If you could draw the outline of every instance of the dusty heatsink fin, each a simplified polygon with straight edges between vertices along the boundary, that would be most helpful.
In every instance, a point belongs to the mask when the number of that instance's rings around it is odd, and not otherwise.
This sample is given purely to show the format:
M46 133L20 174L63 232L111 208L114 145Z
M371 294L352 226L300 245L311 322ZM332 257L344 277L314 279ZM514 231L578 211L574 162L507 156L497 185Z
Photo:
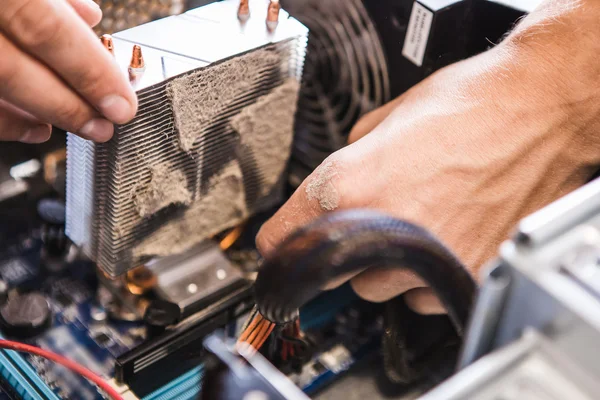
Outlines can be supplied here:
M104 144L95 144L70 134L68 138L67 205L67 234L77 244L111 276L117 276L155 256L165 256L183 251L281 200L284 175L291 151L294 120L307 39L307 30L294 19L286 19L277 27L283 32L274 36L265 34L264 20L260 27L249 25L238 34L250 48L241 51L234 45L230 55L195 68L192 62L189 71L147 86L138 90L139 110L131 123L117 127L113 139ZM215 23L200 19L191 19L184 15L185 23L174 24L175 33L186 36L185 24ZM152 57L161 51L173 57L168 48L158 50L154 47L143 54L150 70ZM115 37L116 57L124 46L131 48L132 43ZM230 7L235 1L216 2L210 7ZM239 24L235 13L231 16ZM193 61L201 58L194 54ZM254 34L259 38L246 38Z

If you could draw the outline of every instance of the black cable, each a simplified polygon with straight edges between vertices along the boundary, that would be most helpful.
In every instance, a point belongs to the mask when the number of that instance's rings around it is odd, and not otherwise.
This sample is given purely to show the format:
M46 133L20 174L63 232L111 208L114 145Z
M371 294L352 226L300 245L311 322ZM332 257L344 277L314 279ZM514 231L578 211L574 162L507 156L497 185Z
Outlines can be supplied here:
M388 266L408 269L420 276L435 292L448 311L448 315L459 335L464 331L476 289L476 284L461 262L438 240L423 228L373 211L357 210L329 214L291 235L262 266L255 283L255 296L258 309L265 318L279 324L292 321L298 314L298 309L317 295L326 284L341 276L358 272L372 266Z

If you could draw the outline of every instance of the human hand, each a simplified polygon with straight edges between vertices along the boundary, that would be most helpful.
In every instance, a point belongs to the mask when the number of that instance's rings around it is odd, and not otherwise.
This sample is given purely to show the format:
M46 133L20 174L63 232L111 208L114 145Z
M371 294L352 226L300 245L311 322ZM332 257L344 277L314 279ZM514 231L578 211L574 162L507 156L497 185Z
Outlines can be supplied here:
M137 98L126 77L119 69L112 56L102 45L89 26L97 24L101 18L101 9L91 0L2 0L0 15L0 116L0 140L14 140L29 143L39 143L47 140L51 132L50 124L92 140L100 142L109 140L113 133L113 123L125 123L134 117L137 107Z
M600 160L600 65L596 59L600 33L596 26L600 10L594 1L549 1L522 22L504 42L486 53L443 69L389 104L364 117L351 133L349 146L335 153L307 178L286 204L263 226L257 238L258 248L265 257L294 230L322 214L336 209L373 208L426 227L448 245L476 276L482 264L495 255L499 244L508 237L519 219L585 183ZM404 292L408 306L421 313L440 313L444 310L433 294L418 277L406 271L387 269L371 269L352 278L352 285L358 294L370 301L384 301Z

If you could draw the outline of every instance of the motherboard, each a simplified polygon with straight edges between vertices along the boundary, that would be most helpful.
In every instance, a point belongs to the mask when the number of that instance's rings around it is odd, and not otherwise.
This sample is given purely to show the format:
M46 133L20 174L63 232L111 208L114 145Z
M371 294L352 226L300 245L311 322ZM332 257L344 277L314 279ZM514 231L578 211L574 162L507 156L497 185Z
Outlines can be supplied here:
M247 221L233 245L223 252L218 245L228 236L227 232L201 245L189 254L148 264L148 271L132 273L118 280L109 279L67 239L64 233L64 201L52 186L43 180L43 167L18 178L37 190L30 190L0 203L4 222L19 217L19 224L7 224L2 227L3 246L0 250L0 332L3 337L29 344L57 353L86 367L121 390L125 398L150 400L197 399L201 389L204 351L201 343L206 335L216 332L230 338L237 337L253 305L249 283L261 260L251 240L269 211ZM309 346L303 354L284 358L273 352L273 346L266 346L263 353L297 385L310 395L316 393L340 376L356 362L379 348L382 325L378 308L359 300L348 284L324 294L301 309L302 331ZM2 399L100 399L105 398L95 385L78 375L42 357L0 350L0 368ZM168 314L173 301L181 306L179 321L170 325ZM178 284L182 278L186 283L183 289Z

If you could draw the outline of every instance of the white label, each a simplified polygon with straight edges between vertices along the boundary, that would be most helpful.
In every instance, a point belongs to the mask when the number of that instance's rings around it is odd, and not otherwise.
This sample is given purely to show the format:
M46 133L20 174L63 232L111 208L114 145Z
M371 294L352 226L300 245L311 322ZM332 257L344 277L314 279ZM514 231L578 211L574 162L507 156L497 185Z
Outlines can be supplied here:
M424 56L428 40L433 17L433 13L416 1L413 5L407 32L403 48L402 54L408 59L418 66L422 66Z

